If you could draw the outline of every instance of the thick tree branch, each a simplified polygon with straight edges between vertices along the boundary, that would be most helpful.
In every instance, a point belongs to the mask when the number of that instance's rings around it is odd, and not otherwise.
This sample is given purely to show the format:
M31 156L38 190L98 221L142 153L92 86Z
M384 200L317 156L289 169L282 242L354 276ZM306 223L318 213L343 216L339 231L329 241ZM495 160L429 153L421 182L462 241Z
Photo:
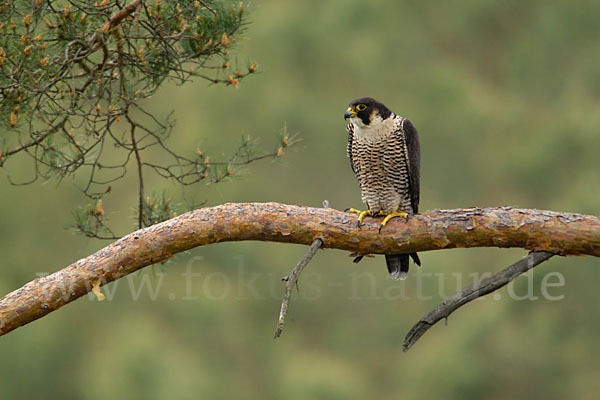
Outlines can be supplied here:
M427 330L442 319L445 319L452 313L462 306L476 299L499 289L515 279L520 275L528 271L553 256L554 254L543 251L541 252L532 252L520 260L494 275L488 278L483 279L466 288L461 290L448 298L418 321L411 329L406 336L403 348L404 351L409 350Z
M356 228L356 215L329 209L303 207L269 203L224 204L224 205L196 210L158 224L134 232L91 255L72 264L66 268L48 276L36 279L0 299L0 336L43 316L86 294L98 282L104 285L146 266L166 260L176 253L195 247L225 241L256 240L310 245L318 236L323 242L322 247L353 251L359 254L412 252L461 247L516 247L565 255L585 255L600 256L600 217L596 216L506 207L498 208L476 208L428 211L410 218L408 222L392 219L379 235L377 229L379 220L367 218L362 228Z

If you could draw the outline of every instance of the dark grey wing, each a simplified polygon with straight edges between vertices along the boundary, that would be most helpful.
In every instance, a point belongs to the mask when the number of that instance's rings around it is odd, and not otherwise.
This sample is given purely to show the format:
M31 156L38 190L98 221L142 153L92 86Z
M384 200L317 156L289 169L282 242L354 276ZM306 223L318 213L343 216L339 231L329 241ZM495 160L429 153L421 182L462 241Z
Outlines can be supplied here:
M358 165L354 163L352 152L353 154L353 148L352 148L354 140L353 135L353 128L354 128L352 123L349 123L346 129L348 133L347 155L349 157L350 161L351 167L354 173L357 174L358 169Z
M418 209L420 196L420 148L418 134L416 129L409 119L404 119L402 122L401 128L404 134L408 156L410 193L411 195L411 202L414 213L418 213Z

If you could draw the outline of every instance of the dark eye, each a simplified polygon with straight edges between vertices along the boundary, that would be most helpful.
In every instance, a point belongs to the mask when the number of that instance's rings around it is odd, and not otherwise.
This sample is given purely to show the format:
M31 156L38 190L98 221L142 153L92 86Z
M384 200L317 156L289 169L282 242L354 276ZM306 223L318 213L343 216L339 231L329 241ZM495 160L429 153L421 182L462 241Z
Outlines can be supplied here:
M366 109L366 105L362 104L358 104L356 107L356 110L360 111L364 111Z

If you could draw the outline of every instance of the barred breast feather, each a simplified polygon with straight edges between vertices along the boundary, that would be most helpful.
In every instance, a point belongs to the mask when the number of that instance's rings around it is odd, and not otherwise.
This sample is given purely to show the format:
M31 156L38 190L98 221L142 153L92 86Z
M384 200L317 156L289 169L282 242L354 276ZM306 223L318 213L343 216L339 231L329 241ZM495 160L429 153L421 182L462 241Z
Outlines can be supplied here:
M357 177L361 190L361 196L364 203L373 211L382 211L387 214L398 211L412 214L418 212L418 189L411 180L411 174L419 171L411 171L408 152L407 139L404 127L411 122L399 116L394 116L383 122L377 129L373 128L365 132L357 132L357 128L351 123L348 126L349 137L348 150L352 168ZM415 188L417 192L416 201L413 195Z

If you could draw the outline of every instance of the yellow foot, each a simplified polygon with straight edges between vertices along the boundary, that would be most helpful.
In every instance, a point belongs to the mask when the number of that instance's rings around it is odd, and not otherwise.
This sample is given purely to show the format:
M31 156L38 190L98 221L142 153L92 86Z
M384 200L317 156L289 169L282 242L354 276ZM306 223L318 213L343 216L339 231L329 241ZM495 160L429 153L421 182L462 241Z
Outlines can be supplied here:
M408 214L403 212L392 212L394 213L387 214L379 226L379 232L381 232L382 228L386 225L389 220L395 217L400 217L405 218L406 222L408 219Z
M346 208L344 211L346 212L355 213L359 214L363 212L362 211L352 208Z
M366 216L373 217L381 216L385 215L382 211L374 212L371 209L364 211L357 210L353 208L349 208L345 210L347 212L359 214L359 216L357 222L357 226L359 227L363 224L363 220Z

